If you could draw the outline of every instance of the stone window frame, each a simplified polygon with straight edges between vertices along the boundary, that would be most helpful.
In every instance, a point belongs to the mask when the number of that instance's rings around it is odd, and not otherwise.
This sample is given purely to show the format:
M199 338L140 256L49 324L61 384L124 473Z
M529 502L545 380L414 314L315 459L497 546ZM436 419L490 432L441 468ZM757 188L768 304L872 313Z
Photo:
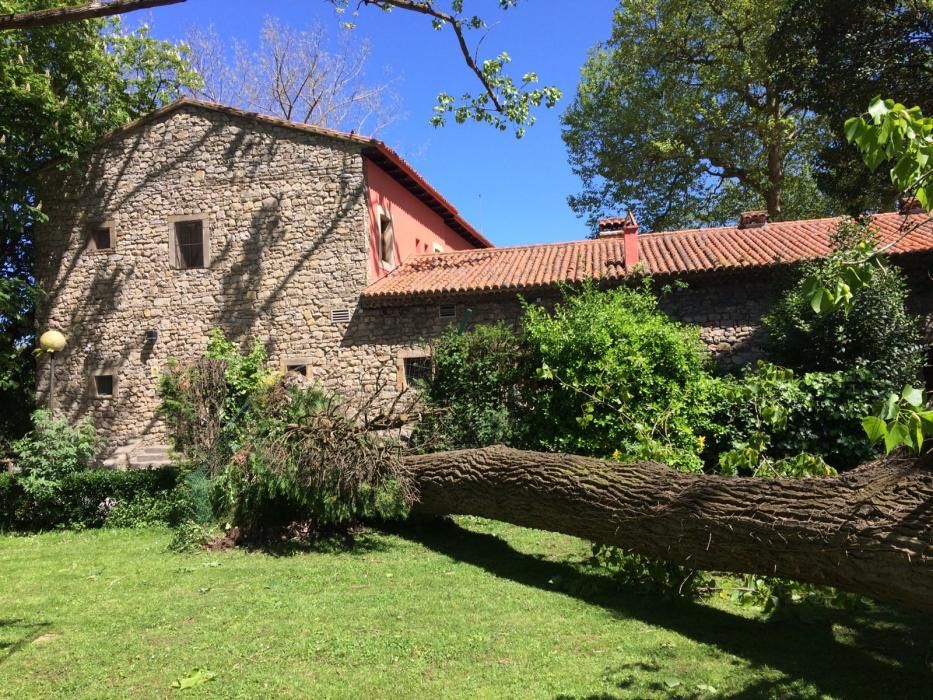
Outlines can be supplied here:
M389 271L394 270L397 266L395 247L396 240L394 228L394 221L390 214L381 205L377 207L377 225L379 234L378 243L379 249L378 253L379 261L383 270ZM387 245L390 251L390 259L385 258L385 254Z
M205 213L194 213L196 214L174 215L168 217L167 226L169 261L171 268L179 270L206 270L211 268L212 259L210 242L211 240L209 216ZM200 222L202 226L203 267L184 267L179 265L176 242L177 238L176 229L176 224L186 222Z
M110 365L103 365L91 370L88 383L88 395L90 399L107 400L112 400L116 396L120 382L119 372L120 366L116 364ZM112 376L111 394L99 394L97 386L97 377L101 376Z
M430 349L426 347L418 348L400 350L396 356L397 382L397 390L402 391L411 388L407 380L405 361L412 359L431 359L433 355Z
M286 356L279 362L280 370L286 375L290 372L289 367L300 366L305 366L305 371L303 375L306 379L311 379L313 375L313 363L312 358L300 356Z
M87 222L85 229L85 246L88 252L105 255L115 253L117 233L115 224L113 218L109 219L92 219ZM101 248L97 247L97 242L93 235L95 231L106 228L109 232L109 247L105 248Z

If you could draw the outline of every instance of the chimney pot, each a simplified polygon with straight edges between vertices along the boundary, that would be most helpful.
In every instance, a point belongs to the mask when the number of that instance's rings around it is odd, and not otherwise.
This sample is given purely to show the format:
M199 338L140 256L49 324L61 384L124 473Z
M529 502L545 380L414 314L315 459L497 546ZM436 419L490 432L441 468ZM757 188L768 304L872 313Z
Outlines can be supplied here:
M639 225L632 212L628 211L625 217L617 217L602 219L598 222L599 238L621 237L623 249L623 262L625 270L631 270L638 265L640 257L640 245L638 235Z
M626 234L638 234L639 225L631 211L628 211L625 217L613 217L600 219L598 223L598 236L601 238L619 236Z
M768 222L768 212L763 210L756 211L745 211L740 214L738 228L742 230L746 229L759 228L766 226Z

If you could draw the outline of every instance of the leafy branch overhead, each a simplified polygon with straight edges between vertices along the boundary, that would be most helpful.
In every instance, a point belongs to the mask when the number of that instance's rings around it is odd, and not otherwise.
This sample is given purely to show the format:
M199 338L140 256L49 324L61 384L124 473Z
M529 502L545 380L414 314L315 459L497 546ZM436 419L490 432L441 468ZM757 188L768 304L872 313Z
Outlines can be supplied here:
M933 167L929 164L933 153L933 117L924 117L919 107L909 108L893 100L877 97L870 103L867 114L846 120L845 133L848 141L857 145L867 166L874 172L883 162L895 162L890 171L891 182L901 191L915 196L923 208L928 209L933 198Z
M467 40L467 30L488 30L488 25L482 17L464 13L464 0L450 0L449 9L442 9L436 0L359 0L359 4L377 7L387 12L397 9L419 13L431 18L433 28L439 31L449 26L454 33L465 64L481 83L483 91L477 94L463 93L459 99L445 92L439 95L431 122L435 126L443 126L451 114L458 125L470 121L489 124L503 131L514 125L517 137L522 138L527 127L534 124L535 117L531 110L542 105L553 108L561 97L561 91L553 86L537 87L538 77L533 71L523 74L519 83L504 71L512 58L504 51L494 58L480 60L477 54L482 37L472 51ZM330 0L340 12L345 12L351 0ZM519 0L498 0L500 9L507 10L515 6ZM353 27L349 21L345 26Z
M874 172L884 162L894 163L888 172L892 183L903 194L902 201L908 211L912 198L924 209L928 209L933 195L933 117L924 117L919 107L909 108L893 100L876 97L870 104L866 114L848 119L845 123L846 139L857 146L866 165ZM879 256L891 248L928 219L918 223L905 216L897 238L881 248L867 242L853 249L856 255L841 262L836 274L826 278L810 277L807 281L807 292L816 313L828 313L838 308L846 310L850 307L854 292L861 288L879 264Z
M535 121L533 109L542 106L553 108L561 97L561 91L553 86L538 86L538 75L533 72L525 72L517 83L504 69L512 60L506 51L493 58L480 60L478 56L479 41L471 51L466 35L468 30L485 30L489 27L482 17L464 13L464 0L451 0L443 9L436 0L358 0L357 6L372 6L387 12L396 9L424 15L431 18L434 30L441 30L448 26L452 29L466 65L480 82L483 90L477 94L463 93L459 99L445 92L440 94L431 121L435 126L443 126L450 114L458 124L470 121L489 124L503 131L514 125L516 136L520 138ZM0 14L0 30L31 29L90 19L117 15L142 9L185 2L185 0L112 0L108 2L97 1L75 6L62 6L37 10ZM339 14L346 13L352 0L324 0L334 6ZM498 0L500 9L507 10L515 6L519 0ZM353 28L354 22L344 22L344 27Z
M906 385L900 395L892 392L875 407L875 414L863 419L862 424L869 439L873 444L883 441L887 453L900 446L905 446L917 454L921 453L925 440L933 438L933 409L929 408L926 395L921 389Z

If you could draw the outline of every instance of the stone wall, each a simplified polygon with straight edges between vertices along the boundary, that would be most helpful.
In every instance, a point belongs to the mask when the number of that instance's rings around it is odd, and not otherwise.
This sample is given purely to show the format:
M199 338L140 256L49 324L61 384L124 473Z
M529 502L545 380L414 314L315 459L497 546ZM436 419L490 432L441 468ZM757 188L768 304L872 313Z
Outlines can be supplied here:
M40 194L50 221L37 232L38 285L46 293L38 311L38 328L60 328L69 338L68 348L57 361L56 402L69 417L92 416L112 447L143 437L150 442L164 442L164 427L157 415L157 378L170 357L185 363L204 353L210 328L219 327L238 340L256 336L265 342L275 363L293 359L343 367L342 383L346 385L370 362L369 352L341 344L347 324L331 322L332 309L355 309L359 292L366 285L368 220L362 157L355 143L187 106L125 132L96 149L90 159L74 172L47 171ZM209 230L210 266L205 269L175 269L168 258L172 221L180 217L201 217ZM111 252L88 250L88 229L98 222L108 222L116 241ZM112 373L116 376L113 397L94 396L93 374ZM44 402L48 375L42 360L38 398ZM159 333L156 342L145 341L148 329Z
M788 268L776 268L748 273L717 274L684 278L688 287L662 292L666 281L659 281L660 308L677 320L699 326L701 338L719 366L726 370L734 370L763 356L767 337L761 325L762 316L769 310L794 279L794 271ZM369 381L367 392L379 390L385 402L395 397L395 390L404 386L401 370L404 357L428 354L431 339L436 338L451 324L459 325L467 313L469 325L502 321L517 327L521 314L521 307L514 294L440 297L439 298L395 303L364 299L344 337L345 347L369 348L382 371L379 382ZM932 257L916 261L906 269L912 292L909 301L910 310L926 318L928 344L933 344L933 287L928 276L933 265ZM551 307L559 297L554 293L525 296L529 300ZM456 316L452 319L439 318L439 307L443 304L456 304Z
M468 325L503 322L517 328L522 311L515 294L487 294L472 296L440 297L429 300L413 300L396 303L364 299L344 337L344 346L352 348L370 348L383 372L377 381L369 381L365 392L377 391L382 395L383 405L394 397L397 390L405 386L402 372L403 358L429 354L431 341L451 325L459 325L466 316ZM720 364L727 368L736 367L761 356L764 337L760 327L761 316L770 306L779 293L781 274L771 274L755 278L722 277L691 281L688 288L671 292L662 297L661 308L675 319L700 326L701 339ZM526 295L527 300L551 307L560 298L556 292ZM455 304L455 318L441 318L439 312L441 305Z

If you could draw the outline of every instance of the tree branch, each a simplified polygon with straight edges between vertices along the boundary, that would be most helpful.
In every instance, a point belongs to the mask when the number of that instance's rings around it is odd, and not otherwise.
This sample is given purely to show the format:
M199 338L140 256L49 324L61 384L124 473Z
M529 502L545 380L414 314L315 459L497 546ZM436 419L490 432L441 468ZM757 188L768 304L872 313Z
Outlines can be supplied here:
M94 1L85 5L57 7L33 11L11 13L0 15L0 30L31 29L57 25L70 22L117 15L143 9L181 3L186 0L113 0L109 2Z
M475 60L468 47L463 31L460 19L453 15L434 8L431 4L417 0L362 0L362 4L375 6L384 10L393 7L426 15L446 23L450 24L457 38L460 49L467 66L479 79L496 110L502 113L502 106L495 92Z

